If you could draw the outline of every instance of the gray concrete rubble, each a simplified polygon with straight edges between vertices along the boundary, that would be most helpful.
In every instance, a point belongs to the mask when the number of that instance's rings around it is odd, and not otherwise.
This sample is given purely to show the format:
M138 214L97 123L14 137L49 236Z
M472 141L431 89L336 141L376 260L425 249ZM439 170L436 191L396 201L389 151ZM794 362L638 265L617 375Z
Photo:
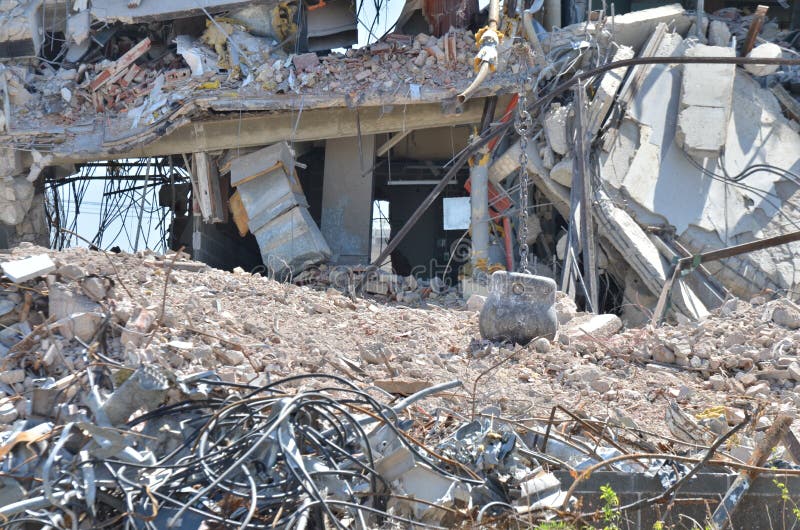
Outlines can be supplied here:
M327 290L282 283L269 277L197 267L185 254L105 253L80 247L55 252L23 243L0 260L8 282L0 282L0 352L6 365L0 376L0 462L16 470L0 487L0 510L12 523L65 513L62 500L72 493L68 512L79 510L93 524L139 518L114 499L126 498L153 517L154 525L166 527L173 518L196 528L226 512L222 528L255 527L249 514L255 509L278 528L324 528L324 524L298 521L313 498L327 509L329 519L361 529L374 528L384 517L412 525L454 526L473 522L499 524L523 516L537 525L595 511L599 483L647 500L673 488L679 500L708 495L710 507L734 484L742 462L759 460L762 477L741 500L741 511L756 505L778 518L786 498L796 498L796 478L783 476L800 461L792 419L799 405L800 371L796 348L800 309L788 299L742 301L732 297L701 322L625 330L618 315L584 313L548 279L495 272L513 292L515 286L547 291L551 314L559 323L558 341L541 336L526 345L485 341L476 308L402 307L392 301L349 296L330 270ZM363 270L374 290L383 280L394 293L410 288L442 293L445 286ZM628 513L646 526L663 514L647 509ZM277 477L299 492L291 497L274 488ZM713 469L692 473L692 464L713 457ZM241 490L220 485L219 477L250 486ZM775 491L772 477L791 489ZM358 273L341 269L339 279ZM66 471L78 468L79 481ZM742 521L755 520L745 510Z

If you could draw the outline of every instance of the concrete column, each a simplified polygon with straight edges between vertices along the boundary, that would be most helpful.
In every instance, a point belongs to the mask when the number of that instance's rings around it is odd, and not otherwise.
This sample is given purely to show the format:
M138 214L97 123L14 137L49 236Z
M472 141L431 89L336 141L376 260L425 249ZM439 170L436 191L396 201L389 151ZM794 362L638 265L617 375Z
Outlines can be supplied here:
M333 138L326 140L325 149L321 230L334 256L333 261L342 264L367 264L370 260L370 253L373 176L370 170L373 166L375 158L375 135L362 135L360 143L358 137ZM359 161L359 151L362 155Z
M471 215L471 233L472 247L471 262L474 270L480 267L488 270L489 225L488 210L488 157L488 153L481 151L476 157L474 164L471 169L470 178L471 186L470 193Z

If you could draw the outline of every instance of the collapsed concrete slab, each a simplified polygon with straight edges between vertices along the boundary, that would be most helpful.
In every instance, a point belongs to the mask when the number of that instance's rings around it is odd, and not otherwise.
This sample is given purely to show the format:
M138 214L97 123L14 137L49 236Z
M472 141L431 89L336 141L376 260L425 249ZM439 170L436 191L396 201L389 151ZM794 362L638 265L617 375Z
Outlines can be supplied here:
M728 121L731 111L735 64L685 64L682 71L680 101L680 109L677 122L676 141L688 154L697 158L716 158L725 145L727 137ZM708 46L698 44L685 50L684 57L732 57L736 54L733 48Z
M681 89L686 71L676 66L653 65L646 70L638 89L631 94L626 113L601 154L601 173L615 199L622 200L638 224L673 228L681 244L695 252L723 247L785 232L787 224L797 223L798 215L791 203L798 190L797 184L781 174L784 170L796 173L800 168L800 137L783 116L780 107L771 92L762 88L742 69L734 69L729 120L715 119L708 127L718 128L713 136L720 140L719 124L725 124L724 141L719 152L725 156L697 160L677 142ZM737 296L749 297L763 289L786 289L795 284L794 272L799 265L796 243L767 251L761 251L711 264L706 268ZM699 79L696 85L689 84L690 103L702 102L707 92L724 96L726 92L702 79L708 75L705 69L692 77ZM672 35L658 46L656 56L683 55L684 45L679 36ZM706 129L701 136L712 136ZM707 89L696 90L705 84Z

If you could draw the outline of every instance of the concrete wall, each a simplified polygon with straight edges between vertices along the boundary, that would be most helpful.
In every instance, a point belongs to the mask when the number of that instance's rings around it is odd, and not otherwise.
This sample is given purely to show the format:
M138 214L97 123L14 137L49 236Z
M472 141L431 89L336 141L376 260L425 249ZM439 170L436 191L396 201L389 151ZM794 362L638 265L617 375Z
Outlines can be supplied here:
M759 477L754 482L750 490L742 500L735 514L731 529L766 530L797 527L798 522L792 511L791 503L783 501L779 490L770 477ZM700 473L678 490L679 499L698 499L691 502L676 501L665 520L665 528L696 528L692 519L703 529L706 521L716 508L735 478L734 474ZM600 508L602 504L599 498L600 487L607 484L617 493L622 505L655 496L663 492L664 488L658 479L648 477L643 474L599 471L578 485L575 496L583 500L582 511L587 512ZM638 512L632 512L624 515L619 527L623 529L651 529L666 510L666 504L652 506ZM800 502L800 477L778 477L787 487L794 503ZM574 481L567 472L555 472L565 491ZM596 523L600 528L604 525Z

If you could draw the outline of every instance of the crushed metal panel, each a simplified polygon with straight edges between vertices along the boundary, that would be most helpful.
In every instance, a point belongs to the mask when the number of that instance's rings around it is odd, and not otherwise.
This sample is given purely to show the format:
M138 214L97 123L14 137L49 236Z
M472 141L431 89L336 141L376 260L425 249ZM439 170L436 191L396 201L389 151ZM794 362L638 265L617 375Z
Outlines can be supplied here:
M288 144L284 141L232 160L231 165L231 185L237 188L238 199L232 201L232 207L237 208L236 201L241 200L242 212L233 211L241 234L243 218L247 217L247 225L256 238L265 265L276 273L297 272L310 265L327 260L331 255L330 248L308 212L308 205L294 169L294 154Z
M269 269L279 273L291 271L296 272L314 264L327 260L331 255L328 245L305 207L295 207L277 217L265 225L254 231L265 264Z

